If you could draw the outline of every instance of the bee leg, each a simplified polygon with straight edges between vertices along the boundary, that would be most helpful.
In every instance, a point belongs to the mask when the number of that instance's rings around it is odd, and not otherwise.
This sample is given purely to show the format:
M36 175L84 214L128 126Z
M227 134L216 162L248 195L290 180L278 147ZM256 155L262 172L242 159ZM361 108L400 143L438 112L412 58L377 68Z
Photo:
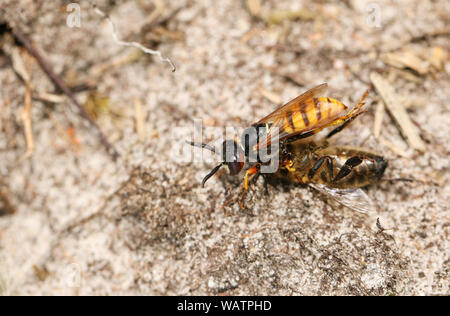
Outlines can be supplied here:
M317 160L313 166L308 172L308 178L311 179L315 176L316 172L320 169L325 161L326 160L327 162L328 172L331 178L333 178L333 158L332 158L329 156L322 156Z
M262 175L262 176L264 180L264 191L265 195L269 195L269 187L268 189L269 182L267 174L258 173L255 177L254 181L255 180L256 181L259 176Z
M336 182L340 180L349 174L353 168L357 166L362 163L362 161L359 157L355 156L353 157L348 159L341 168L336 176L333 180L333 182Z
M343 116L338 118L332 122L324 126L319 130L315 130L315 131L319 131L327 127L341 124L341 125L330 132L325 138L329 138L341 131L352 121L361 114L365 112L366 111L362 111L365 104L363 101L364 101L368 94L370 90L368 89L355 107L352 108L347 114Z
M260 165L257 165L253 167L248 169L246 172L244 179L244 187L241 198L240 208L241 210L245 209L244 205L245 197L249 187L249 176L253 174L259 175L259 170Z
M268 195L269 195L269 191L268 187L269 181L268 183L267 175L263 174L264 184L265 194Z
M311 131L303 133L290 137L286 140L287 143L291 143L301 139L309 137L317 133L318 133L318 131L316 130L312 130L314 131ZM319 132L320 131L321 130L320 128Z

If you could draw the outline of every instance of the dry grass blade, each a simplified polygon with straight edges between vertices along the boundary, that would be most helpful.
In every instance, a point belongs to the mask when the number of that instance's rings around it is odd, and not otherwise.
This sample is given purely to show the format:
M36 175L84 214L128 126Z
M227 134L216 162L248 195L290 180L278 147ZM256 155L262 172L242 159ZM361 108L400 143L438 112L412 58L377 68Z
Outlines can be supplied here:
M378 138L380 135L382 125L384 114L384 106L382 102L378 102L377 105L375 114L374 125L373 130L375 138Z
M29 81L26 85L26 88L24 106L21 112L21 116L23 121L25 133L25 137L27 146L27 150L25 154L22 158L23 161L31 157L34 151L35 146L32 133L31 112L31 108L32 104L31 99L31 87Z
M410 51L404 51L396 53L387 53L382 55L381 58L384 63L397 68L402 69L411 69L421 75L426 75L429 71L429 67L428 63L421 59L412 52Z
M114 161L120 156L119 154L108 140L96 122L91 119L85 109L78 101L74 94L70 90L63 80L54 72L50 65L42 56L39 52L18 26L17 26L12 29L12 33L15 39L24 46L27 51L34 57L39 64L42 69L51 80L55 86L68 96L71 101L78 109L82 117L89 122L90 125L97 131L99 139L102 144L106 149L113 159Z
M136 129L139 139L141 142L145 140L145 117L143 109L142 103L137 97L134 101L135 109Z
M43 102L46 102L56 104L63 103L66 99L66 97L64 95L56 94L46 92L42 92L37 95L38 96L33 97L33 98Z
M378 139L379 143L388 148L394 153L399 156L405 158L410 158L410 155L406 152L391 142L386 139L382 136L379 136Z
M113 57L113 58L102 63L99 63L93 66L90 71L93 77L97 78L110 69L132 63L138 60L143 54L141 50L136 50L131 52L127 52L121 55Z
M31 76L32 78L31 69L32 57L25 52L24 50L22 54L18 48L14 48L11 53L11 56L14 70L22 79L25 83L26 89L25 88L24 105L20 111L20 116L23 122L24 129L25 133L25 138L27 147L27 151L21 159L21 161L25 160L31 157L35 149L32 132L31 113L32 102L31 93Z
M29 73L27 69L26 68L25 63L22 57L18 48L13 48L11 52L11 57L14 71L21 77L24 82L29 82L31 78Z
M265 98L274 104L279 105L283 104L282 103L282 99L279 94L278 94L262 88L259 89L264 98Z
M401 100L397 95L394 90L389 83L378 74L374 72L370 74L370 78L380 96L382 97L386 107L398 124L400 128L402 133L407 140L410 146L415 149L421 151L425 151L425 145L415 129L404 106L402 105Z
M16 209L10 201L10 200L6 194L4 192L0 191L0 216L9 215L16 213Z
M301 9L296 11L284 10L278 11L270 13L266 19L266 20L269 25L278 24L282 23L283 21L302 20L307 21L316 19L319 15L315 12L311 11L307 9Z
M253 17L261 17L261 4L260 0L247 0L246 5L249 12Z

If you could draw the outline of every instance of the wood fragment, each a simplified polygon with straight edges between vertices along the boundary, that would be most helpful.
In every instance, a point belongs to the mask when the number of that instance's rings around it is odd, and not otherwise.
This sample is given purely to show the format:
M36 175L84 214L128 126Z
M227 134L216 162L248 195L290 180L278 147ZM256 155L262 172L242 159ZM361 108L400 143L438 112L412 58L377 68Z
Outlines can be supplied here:
M262 88L259 89L262 95L267 99L273 103L277 105L281 105L282 101L281 96L275 93Z
M20 110L20 116L23 122L25 137L27 148L26 152L20 160L21 161L25 160L31 157L34 151L34 144L32 132L31 113L32 100L31 97L31 81L32 75L31 73L32 69L31 65L32 61L31 56L26 53L25 51L21 54L17 48L12 50L12 54L11 55L13 63L13 67L17 74L21 77L25 84L24 106Z
M271 67L266 69L271 72L271 73L284 79L287 81L292 83L300 87L304 87L306 85L306 81L296 72L291 72L281 69L278 68L280 67Z
M400 97L401 102L407 110L408 109L417 109L422 107L426 105L429 101L427 98L423 97L410 97L402 96L404 97Z
M26 84L26 90L25 95L24 106L21 112L21 117L23 121L25 133L25 138L27 146L27 150L21 160L25 160L31 157L34 152L34 148L35 148L32 131L31 114L31 87L29 81Z
M247 9L252 17L260 18L261 16L261 4L260 0L247 0L246 3Z
M410 155L406 152L386 139L382 136L379 136L378 139L379 143L388 148L393 152L399 156L403 157L404 158L410 158Z
M137 49L131 52L127 52L121 55L115 56L111 59L99 64L95 64L90 70L91 75L97 78L105 72L113 68L119 67L136 61L143 56L143 52Z
M16 209L10 201L10 200L6 194L0 190L0 216L11 215L15 213L16 213Z
M243 35L240 40L242 42L240 43L246 44L248 41L261 32L261 30L260 29L252 28Z
M39 280L39 281L44 282L50 274L46 267L44 265L42 268L35 264L33 264L32 267L36 276Z
M160 0L154 0L153 2L154 8L153 10L148 17L146 17L143 21L136 24L137 25L133 27L134 34L142 30L147 25L155 25L153 24L158 22L157 21L162 15L166 8L164 1Z
M377 91L382 98L386 107L395 120L399 126L402 133L405 138L410 146L415 149L423 152L425 149L425 145L424 143L415 129L412 122L409 117L407 112L405 108L401 102L401 98L396 94L394 90L388 82L380 75L374 72L370 73L370 78Z
M136 129L139 139L141 142L145 141L145 116L143 112L143 108L142 103L138 98L135 98L134 103L135 107L135 111Z
M448 27L446 27L442 29L437 29L430 32L425 33L411 38L405 43L404 44L410 43L414 43L428 40L432 38L449 36L450 34L450 28Z
M66 100L66 97L63 95L59 94L55 94L46 92L41 92L43 93L39 93L37 96L33 97L34 99L45 102L57 104L62 103Z
M439 46L436 46L422 50L422 57L429 62L432 67L437 71L440 71L444 69L445 63L448 58L448 52L443 48Z
M14 70L20 77L24 82L30 82L30 75L25 66L25 63L22 57L18 48L13 48L11 51L11 55L12 65Z
M78 101L75 96L70 90L62 79L57 75L53 71L50 65L42 56L39 52L18 26L16 26L12 29L12 33L15 39L24 46L27 51L34 57L39 64L42 69L47 75L56 87L69 97L73 104L77 107L80 112L81 116L95 129L102 144L106 149L109 154L110 154L114 161L120 156L119 154L108 140L101 130L97 123L90 118L88 114L84 108Z
M384 105L381 101L377 103L377 105L375 115L373 131L374 129L374 137L377 138L380 136L381 129L384 115Z
M403 69L411 69L421 75L426 75L429 71L429 64L425 61L420 58L410 50L403 50L403 51L392 53L386 53L381 56L381 60L386 64L396 68Z
M295 11L288 10L284 10L276 11L271 13L267 16L266 21L269 25L278 24L282 23L284 21L302 20L307 21L316 19L319 15L315 12L307 9L301 9L299 10L293 10Z
M423 82L423 77L422 77L411 71L404 69L391 68L389 72L389 79L394 78L401 78L408 81L418 84L422 84ZM391 82L397 81L397 79L391 79L393 80L388 80Z
M86 110L86 111L92 119L97 120L100 116L108 114L110 111L110 106L109 97L101 94L96 90L91 90L83 105Z

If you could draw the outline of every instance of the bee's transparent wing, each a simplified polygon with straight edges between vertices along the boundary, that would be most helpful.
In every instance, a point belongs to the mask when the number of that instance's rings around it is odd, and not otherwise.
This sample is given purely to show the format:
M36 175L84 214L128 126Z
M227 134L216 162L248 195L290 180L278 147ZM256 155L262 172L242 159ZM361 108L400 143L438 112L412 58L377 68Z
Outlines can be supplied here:
M310 186L324 194L334 199L339 203L356 211L361 213L365 213L376 212L376 206L372 200L362 189L358 188L344 189L332 188L322 184L312 184L311 182Z

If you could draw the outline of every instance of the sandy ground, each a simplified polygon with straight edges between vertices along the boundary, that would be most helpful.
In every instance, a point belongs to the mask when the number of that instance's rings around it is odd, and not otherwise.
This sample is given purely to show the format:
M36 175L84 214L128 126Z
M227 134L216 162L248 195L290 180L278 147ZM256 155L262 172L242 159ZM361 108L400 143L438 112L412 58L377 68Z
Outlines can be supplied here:
M84 104L93 91L107 99L107 109L99 113L97 122L122 156L114 163L89 127L66 97L56 104L37 99L43 93L58 93L34 60L19 51L31 72L32 102L31 121L35 149L30 158L23 159L27 149L21 112L24 105L25 86L12 65L12 53L17 47L6 32L0 38L0 153L1 191L16 209L16 214L0 216L0 295L19 294L108 295L112 294L193 295L413 295L450 294L449 286L450 106L448 101L450 88L449 34L438 32L450 24L448 1L378 1L380 29L368 20L372 1L321 2L297 1L261 1L264 16L283 10L308 9L309 15L272 24L251 17L243 1L165 1L158 20L182 8L164 24L142 27L155 10L151 1L99 1L99 6L111 15L123 39L144 42L174 60L178 70L172 74L169 65L149 56L136 57L135 49L118 46L112 39L109 25L82 1L80 29L66 26L67 11L60 1L4 1L0 4L1 20L19 24L71 88L89 83L90 88L75 95ZM390 115L384 115L380 139L373 136L373 122L379 96L372 91L368 99L368 111L337 137L336 142L367 147L384 155L389 162L386 177L413 177L426 182L383 182L366 190L378 205L378 214L362 215L329 202L310 188L286 184L270 186L266 195L262 179L252 188L247 200L248 211L240 211L237 205L223 205L237 191L241 178L212 178L203 189L200 180L214 166L214 162L182 162L173 151L194 133L193 120L201 120L204 127L229 126L241 129L273 110L277 102L287 101L319 83L328 82L330 96L354 105L367 87L371 70L381 73L401 95L413 101L407 111L426 146L424 153L410 149ZM406 47L416 52L436 51L445 53L439 63L421 75L383 63L381 56L385 52L397 53ZM140 138L136 121L136 102L140 103L144 123ZM94 70L121 55L129 62ZM378 217L385 231L380 233L375 223Z

